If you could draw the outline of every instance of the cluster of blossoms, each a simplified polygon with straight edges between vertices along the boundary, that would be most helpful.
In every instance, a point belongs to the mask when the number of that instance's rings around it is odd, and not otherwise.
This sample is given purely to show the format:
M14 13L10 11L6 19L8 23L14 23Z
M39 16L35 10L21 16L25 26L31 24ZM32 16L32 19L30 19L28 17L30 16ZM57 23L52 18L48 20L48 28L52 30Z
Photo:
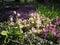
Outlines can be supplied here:
M20 17L20 14L18 12L17 14L17 22L21 30L22 28L24 31L29 30L27 31L31 33L34 32L40 33L42 31L46 32L48 30L44 30L46 26L47 28L48 24L52 21L50 19L45 17L43 14L41 15L35 12L36 13L32 13L27 16L26 19L21 19L25 17L19 18L18 17ZM24 27L25 29L23 29ZM26 28L27 28L28 29L26 29Z
M29 9L26 12L17 12L17 11L13 11L13 13L16 15L16 21L18 23L20 30L22 33L38 33L38 34L41 34L40 36L44 38L50 38L49 36L51 36L53 38L56 37L56 39L60 41L60 29L59 28L60 26L59 26L60 25L60 20L59 17L56 17L55 21L54 19L50 19L44 16L44 14L41 14L33 11L33 10ZM11 20L11 24L13 24L13 16L11 16L10 20ZM19 9L18 11L21 11L22 10L25 11L24 9L21 9L21 10ZM42 34L41 33L42 33ZM50 39L49 40L50 40ZM53 40L53 39L52 39Z
M51 20L42 15L40 15L37 13L31 13L30 15L26 17L28 19L24 19L24 20L20 18L17 18L17 20L18 24L21 29L26 28L23 30L25 31L25 29L28 30L28 32L32 33L33 32L40 33L40 32L45 30L43 30L47 25L48 24L52 21ZM26 29L27 28L29 29Z
M13 26L13 25L16 26L14 25L15 23L14 23L14 19L15 19L16 23L19 25L17 27L14 27L14 28L19 28L20 30L19 31L21 31L21 33L25 34L26 37L28 37L28 35L27 34L37 34L40 37L50 40L51 41L57 42L57 41L60 42L60 20L58 16L56 17L56 19L50 19L44 16L44 14L40 14L40 13L35 12L35 11L28 7L21 7L20 9L17 10L15 12L14 10L10 11L8 9L6 12L4 11L4 14L7 14L8 13L8 15L10 15L10 24L8 24ZM20 34L20 32L19 33L17 32L18 34ZM14 16L16 17L14 18ZM15 31L15 30L13 29ZM3 11L2 11L3 12ZM6 28L6 27L5 27ZM18 29L17 29L18 30ZM4 32L3 32L4 33ZM4 35L5 35L5 34ZM39 40L39 39L38 40Z
M35 12L35 13L32 13L26 17L26 19L21 19L21 18L19 18L17 19L17 22L21 30L22 30L22 32L27 32L27 33L37 33L40 34L42 32L42 34L41 37L43 37L43 38L47 38L47 36L49 36L50 34L53 34L50 36L57 37L58 41L60 39L60 30L59 30L56 28L58 26L59 27L60 23L59 23L60 22L58 16L55 21L53 19L50 19L46 17L43 14L40 14ZM49 35L48 35L49 34Z
M17 14L17 16L16 16L16 21L18 23L20 30L22 33L25 33L26 32L26 33L38 33L38 34L41 34L40 36L44 38L48 38L49 35L51 35L51 37L55 38L54 37L57 37L58 40L60 40L60 29L56 27L59 27L60 24L60 19L57 16L55 20L54 19L50 19L46 17L43 14L37 13L38 12L30 13L29 15L26 15L26 18L25 15L22 18L20 13L16 13L16 11L14 11L14 14ZM13 21L12 21L13 19L12 19L13 17L11 19L11 21L13 25ZM41 33L42 33L42 34ZM52 34L52 35L51 35Z

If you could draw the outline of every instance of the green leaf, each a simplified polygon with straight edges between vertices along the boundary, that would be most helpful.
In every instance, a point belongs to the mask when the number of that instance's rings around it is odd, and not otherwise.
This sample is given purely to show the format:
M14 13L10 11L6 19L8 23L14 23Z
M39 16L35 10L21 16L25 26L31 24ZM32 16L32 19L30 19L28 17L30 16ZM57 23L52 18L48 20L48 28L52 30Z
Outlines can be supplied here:
M8 31L3 31L2 30L1 35L7 35L8 33Z

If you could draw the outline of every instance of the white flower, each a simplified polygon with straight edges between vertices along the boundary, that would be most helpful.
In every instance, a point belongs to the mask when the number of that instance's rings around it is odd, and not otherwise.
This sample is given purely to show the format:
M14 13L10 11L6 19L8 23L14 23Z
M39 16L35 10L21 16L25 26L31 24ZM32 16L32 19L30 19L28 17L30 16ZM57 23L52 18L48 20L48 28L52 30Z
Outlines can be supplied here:
M29 33L32 33L31 29L30 31L29 29Z
M35 28L33 26L31 30L31 31L35 33L37 32Z
M36 23L40 25L41 24L41 20L37 20Z
M17 19L17 23L20 24L22 20L23 19Z
M29 18L29 22L34 23L34 19L33 18Z
M11 22L10 25L14 25L14 22Z
M42 32L43 31L38 29L37 32L38 33Z
M29 14L32 16L34 16L34 13Z
M49 25L50 24L46 24L47 28Z
M36 30L33 26L31 30Z
M37 19L36 16L33 16L34 19Z
M29 18L30 21L34 21L34 19L33 18Z
M23 20L23 23L26 24L27 20Z
M37 30L32 31L34 30L31 31L35 33L37 32Z
M26 24L25 27L30 26L29 24Z
M19 27L22 28L25 26L21 24L20 23Z
M13 11L14 14L16 14L16 11Z
M34 21L30 22L33 23L34 23Z
M50 23L51 20L48 18L47 19Z
M21 14L19 13L17 13L17 17L21 16Z
M10 16L10 21L13 22L13 16Z

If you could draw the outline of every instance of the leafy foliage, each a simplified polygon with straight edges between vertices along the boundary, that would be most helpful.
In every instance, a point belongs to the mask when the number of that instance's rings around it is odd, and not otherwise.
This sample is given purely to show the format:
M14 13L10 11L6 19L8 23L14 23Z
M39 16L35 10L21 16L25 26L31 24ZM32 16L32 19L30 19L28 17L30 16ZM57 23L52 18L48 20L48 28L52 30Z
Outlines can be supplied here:
M6 23L6 22L5 23L1 23L0 27L1 27L1 32L0 33L1 38L0 39L1 39L2 43L6 43L8 45L8 44L12 44L15 45L15 44L12 43L15 43L19 45L37 45L37 44L40 45L43 44L44 45L44 44L46 45L49 44L49 45L54 45L55 43L59 44L60 40L59 38L60 38L59 34L60 35L60 32L59 32L60 30L58 30L59 28L57 29L57 26L60 27L59 25L60 25L60 20L59 17L56 17L55 21L54 19L50 19L44 16L43 14L35 12L35 13L32 13L26 17L27 19L21 19L21 18L17 18L16 22L14 24L12 23L13 21L10 21ZM11 23L12 23L12 24ZM12 25L13 24L13 25ZM50 42L51 41L51 42Z

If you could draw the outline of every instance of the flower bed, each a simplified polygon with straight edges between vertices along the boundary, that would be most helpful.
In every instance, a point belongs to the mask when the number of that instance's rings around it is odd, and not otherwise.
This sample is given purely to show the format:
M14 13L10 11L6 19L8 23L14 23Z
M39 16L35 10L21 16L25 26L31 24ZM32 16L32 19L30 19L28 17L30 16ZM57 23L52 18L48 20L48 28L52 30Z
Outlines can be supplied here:
M46 17L44 15L36 12L35 13L32 13L28 15L26 17L24 16L25 17L19 18L21 16L20 13L17 13L16 22L15 23L13 22L13 18L11 18L10 21L4 24L0 24L0 27L2 27L0 28L2 30L0 31L0 37L2 39L2 42L5 44L7 43L8 44L8 43L12 45L15 45L15 43L17 43L17 45L55 45L55 44L60 44L60 28L59 27L60 27L59 25L60 25L60 20L58 16L56 17L56 19L50 19ZM12 41L14 44L12 44ZM18 17L18 16L20 16ZM32 35L33 35L33 36ZM41 43L40 43L41 42Z

